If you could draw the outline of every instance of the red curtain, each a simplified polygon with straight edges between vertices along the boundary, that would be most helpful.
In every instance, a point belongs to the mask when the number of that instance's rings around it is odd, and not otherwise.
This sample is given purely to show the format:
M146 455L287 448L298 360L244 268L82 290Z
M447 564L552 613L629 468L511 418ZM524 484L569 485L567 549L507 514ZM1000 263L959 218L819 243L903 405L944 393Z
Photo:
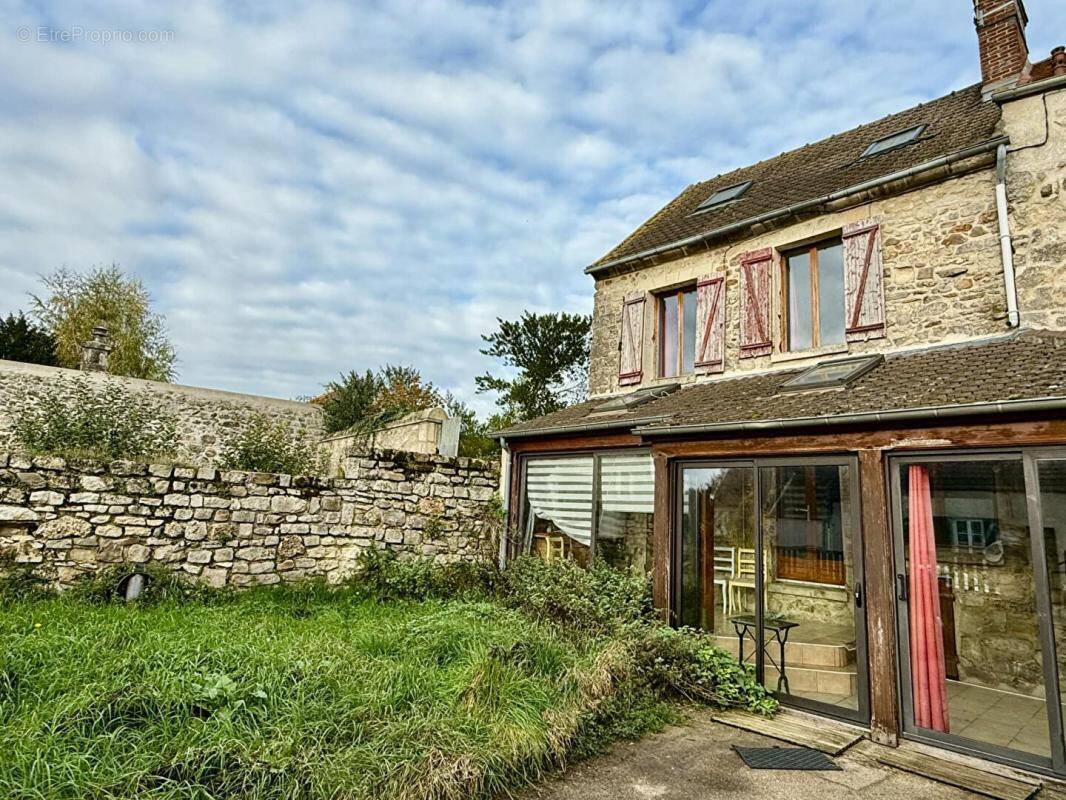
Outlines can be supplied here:
M938 587L938 574L928 469L922 465L910 465L909 470L909 595L910 661L915 722L917 726L945 733L949 731L944 650Z

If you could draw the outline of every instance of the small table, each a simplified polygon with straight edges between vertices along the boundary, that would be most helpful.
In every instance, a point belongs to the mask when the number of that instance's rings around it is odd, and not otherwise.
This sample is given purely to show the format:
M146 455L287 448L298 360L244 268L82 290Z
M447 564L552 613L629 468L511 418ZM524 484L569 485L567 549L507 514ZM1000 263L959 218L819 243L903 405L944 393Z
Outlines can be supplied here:
M777 685L777 693L781 693L783 685L786 694L791 694L786 668L785 646L791 629L799 626L798 622L777 618L768 618L763 621L764 629L771 632L778 645L779 655L779 660L775 661L767 646L769 642L764 643L763 650L771 664L778 668L779 674ZM745 658L745 638L750 636L755 646L755 652L758 653L758 621L754 615L741 615L729 618L738 637L739 649L739 661L744 664Z

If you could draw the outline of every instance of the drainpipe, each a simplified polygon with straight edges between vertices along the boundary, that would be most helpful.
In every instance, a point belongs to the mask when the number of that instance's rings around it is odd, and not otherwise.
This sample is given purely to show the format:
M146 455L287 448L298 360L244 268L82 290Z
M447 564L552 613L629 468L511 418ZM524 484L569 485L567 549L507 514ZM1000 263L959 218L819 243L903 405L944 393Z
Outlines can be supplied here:
M1000 144L997 148L996 175L997 179L995 190L1001 254L1004 274L1005 290L1007 302L1007 323L1009 327L1017 327L1020 323L1020 317L1015 279L1012 238L1010 234L1006 189L1006 169L1007 149L1006 144Z

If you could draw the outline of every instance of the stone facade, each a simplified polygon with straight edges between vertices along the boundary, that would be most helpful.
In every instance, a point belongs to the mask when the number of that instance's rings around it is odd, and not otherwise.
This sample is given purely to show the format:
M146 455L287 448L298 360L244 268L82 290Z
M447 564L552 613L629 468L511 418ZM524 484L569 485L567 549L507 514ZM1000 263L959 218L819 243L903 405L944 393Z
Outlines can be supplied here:
M179 439L177 458L186 464L214 465L224 440L237 432L257 414L262 414L273 420L280 420L290 425L294 433L316 441L324 435L322 409L307 403L129 378L121 378L104 374L6 361L0 361L0 450L14 450L13 429L24 399L44 392L69 391L76 381L86 381L92 386L102 386L104 381L118 381L128 390L145 392L157 398L176 419Z
M1019 304L1023 325L1066 330L1066 181L1066 90L1046 93L1047 115L1045 119L1044 100L1038 95L1003 104L1003 130L1011 139L1007 176L1008 198L1012 233L1014 242Z
M753 237L711 245L709 250L597 280L596 285L589 389L592 397L618 392L618 351L623 297L632 292L652 292L688 283L703 275L726 276L725 374L814 363L829 355L897 350L917 346L958 341L1005 332L1006 302L995 209L995 171L987 166L957 178L816 217ZM739 359L740 255L769 246L778 251L839 233L845 224L871 218L881 220L887 338L802 353L780 352L780 288L774 287L775 352L769 356ZM678 382L678 378L658 379L655 303L646 303L642 386ZM719 376L684 376L680 381L711 380ZM780 281L780 269L775 269L775 281Z
M490 557L497 543L496 465L469 459L387 452L358 460L356 474L344 480L132 463L68 462L60 458L0 455L0 554L34 566L37 572L62 586L102 566L117 563L159 563L215 586L269 584L318 576L337 582L352 574L358 555L368 548L388 549L404 555L431 557L439 562Z

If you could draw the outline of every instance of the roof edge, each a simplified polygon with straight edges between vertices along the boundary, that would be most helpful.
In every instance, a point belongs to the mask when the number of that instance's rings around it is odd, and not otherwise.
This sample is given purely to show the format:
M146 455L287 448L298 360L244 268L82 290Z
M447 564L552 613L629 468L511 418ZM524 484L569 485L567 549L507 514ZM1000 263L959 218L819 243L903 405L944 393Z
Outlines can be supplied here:
M660 422L668 418L664 414L650 417L631 419L607 420L599 422L565 425L534 429L511 431L506 429L489 433L490 437L504 440L596 431L601 430L631 429L635 426Z
M830 427L873 422L896 422L912 420L950 418L988 413L999 414L1033 411L1066 411L1066 396L1054 396L1042 398L934 406L873 412L859 412L836 415L718 423L669 426L644 425L635 429L634 433L644 436L668 436L688 434L778 430L795 428Z
M1001 144L1009 143L1009 136L998 136L981 144L972 146L905 169L901 170L816 198L787 206L717 228L603 263L594 263L586 267L584 273L593 275L646 258L665 253L731 233L753 225L772 221L828 203L847 198L853 195L945 166L994 150Z

